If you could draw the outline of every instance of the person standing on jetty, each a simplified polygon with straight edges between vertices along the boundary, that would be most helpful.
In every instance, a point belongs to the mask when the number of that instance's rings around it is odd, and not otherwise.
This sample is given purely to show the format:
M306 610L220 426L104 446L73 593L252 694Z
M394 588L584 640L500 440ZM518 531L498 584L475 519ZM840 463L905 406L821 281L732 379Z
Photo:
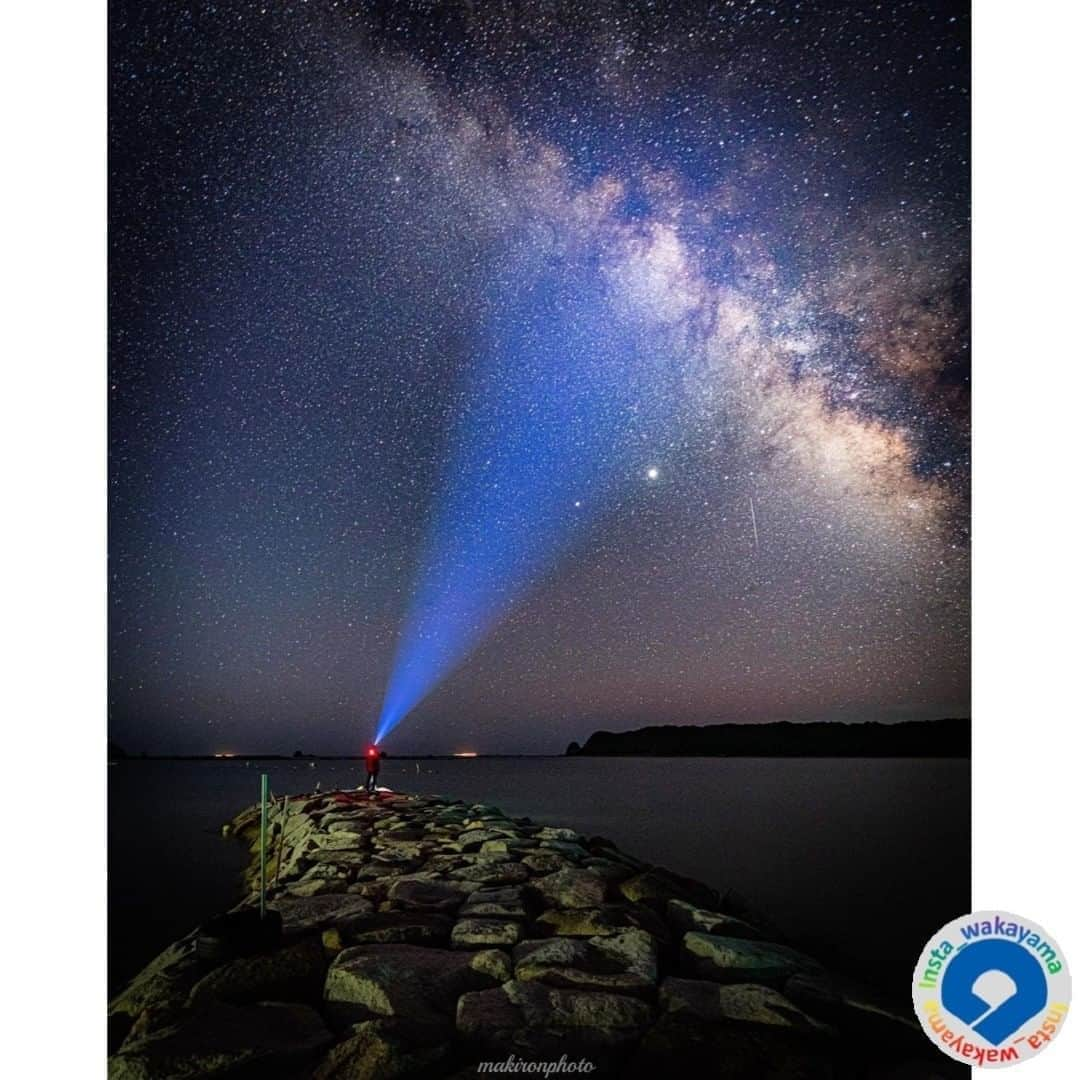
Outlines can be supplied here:
M365 752L365 762L366 774L365 790L370 793L374 793L376 789L376 783L381 765L381 759L386 755L374 745L370 745Z

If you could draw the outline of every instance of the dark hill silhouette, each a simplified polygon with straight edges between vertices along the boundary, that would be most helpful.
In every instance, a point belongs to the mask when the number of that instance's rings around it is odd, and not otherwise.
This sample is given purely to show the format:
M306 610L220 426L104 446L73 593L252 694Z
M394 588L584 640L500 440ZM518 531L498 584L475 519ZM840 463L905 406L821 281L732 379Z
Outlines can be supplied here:
M700 726L663 725L622 732L597 731L579 748L571 742L566 755L603 756L631 755L662 756L937 757L970 757L970 719L945 719L931 721L913 721L890 724L871 722L850 724L835 722L741 724L729 723Z

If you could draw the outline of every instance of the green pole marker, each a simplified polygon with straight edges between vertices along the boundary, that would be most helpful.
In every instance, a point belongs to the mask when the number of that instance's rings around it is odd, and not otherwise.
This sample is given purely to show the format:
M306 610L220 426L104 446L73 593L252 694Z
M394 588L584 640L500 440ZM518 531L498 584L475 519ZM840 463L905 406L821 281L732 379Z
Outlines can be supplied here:
M268 774L263 773L261 777L261 804L260 837L260 918L265 918L266 902L266 872L267 824L268 808L267 804L268 794Z

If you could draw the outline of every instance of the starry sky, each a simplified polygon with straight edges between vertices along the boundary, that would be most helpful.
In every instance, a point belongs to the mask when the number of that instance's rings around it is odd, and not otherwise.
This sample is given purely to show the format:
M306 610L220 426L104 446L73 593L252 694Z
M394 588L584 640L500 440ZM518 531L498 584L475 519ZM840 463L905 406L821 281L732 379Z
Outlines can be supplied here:
M457 530L530 546L515 589L493 588L485 620L385 743L389 752L557 752L596 729L724 721L910 719L969 714L969 27L966 6L943 3L712 2L142 3L110 5L109 734L131 752L356 752L373 733L423 585L455 559L435 549Z

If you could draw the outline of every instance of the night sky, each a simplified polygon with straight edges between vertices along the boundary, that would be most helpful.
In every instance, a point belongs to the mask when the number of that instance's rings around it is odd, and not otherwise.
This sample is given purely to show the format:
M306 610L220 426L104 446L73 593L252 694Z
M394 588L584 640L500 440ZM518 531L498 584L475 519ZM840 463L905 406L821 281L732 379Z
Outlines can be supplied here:
M387 752L556 752L595 729L670 722L905 719L969 714L968 20L965 6L946 3L477 3L112 3L110 15L110 734L130 752L356 752L373 734L395 665L416 669L408 631L429 590L451 590L469 627L456 656L386 741ZM460 608L470 581L483 613Z

